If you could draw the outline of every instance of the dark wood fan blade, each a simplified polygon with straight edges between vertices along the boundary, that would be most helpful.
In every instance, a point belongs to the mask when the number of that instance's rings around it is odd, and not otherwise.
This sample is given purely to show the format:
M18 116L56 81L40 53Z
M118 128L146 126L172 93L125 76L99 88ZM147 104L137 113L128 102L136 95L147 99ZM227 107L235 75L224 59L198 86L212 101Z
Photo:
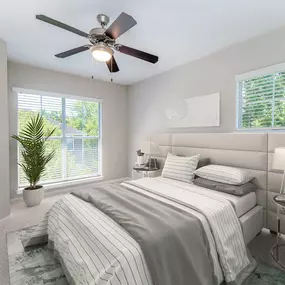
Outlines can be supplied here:
M136 49L134 49L130 47L122 45L117 45L118 50L122 53L138 58L142 60L147 61L154 64L155 63L159 60L158 56L153 55Z
M58 21L48 17L44 15L36 15L36 17L37 19L45 22L58 27L76 34L83 37L87 37L90 36L86 33L75 28Z
M133 17L123 12L118 17L109 27L106 31L105 34L109 37L113 39L115 39L117 38L124 33L137 24Z
M65 58L79 53L85 51L89 49L89 46L81 46L76 48L60 53L55 55L56 57L61 58Z
M110 60L106 62L106 63L108 67L110 72L113 73L118 72L119 70L119 68L113 55Z

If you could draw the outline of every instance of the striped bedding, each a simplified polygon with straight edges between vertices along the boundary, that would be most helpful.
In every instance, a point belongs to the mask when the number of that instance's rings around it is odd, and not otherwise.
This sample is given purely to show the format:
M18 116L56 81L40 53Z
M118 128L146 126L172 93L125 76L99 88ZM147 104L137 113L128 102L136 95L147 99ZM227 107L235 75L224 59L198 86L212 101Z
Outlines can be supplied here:
M146 262L139 245L127 232L112 220L89 203L79 199L70 194L57 201L42 221L25 246L31 245L39 242L39 238L48 234L49 242L58 255L70 284L92 284L101 285L105 284L116 285L151 285L152 282ZM220 284L223 280L231 284L240 284L253 269L255 265L248 255L238 219L232 206L229 201L211 198L171 185L166 185L154 179L144 178L124 185L136 191L143 191L155 199L163 200L170 204L194 213L201 221L210 244L210 250L214 264L214 272Z

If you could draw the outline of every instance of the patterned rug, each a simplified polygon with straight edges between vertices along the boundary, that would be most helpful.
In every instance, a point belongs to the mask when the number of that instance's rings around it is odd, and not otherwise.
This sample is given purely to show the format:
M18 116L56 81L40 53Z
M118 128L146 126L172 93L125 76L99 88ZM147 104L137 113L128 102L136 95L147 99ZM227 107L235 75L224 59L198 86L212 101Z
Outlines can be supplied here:
M23 230L7 234L7 243L9 263L10 279L10 285L68 285L60 264L55 258L54 260L52 251L47 248L47 245L32 247L24 251L21 241L26 239L30 232L33 231L33 227Z
M30 248L24 251L21 241L26 239L29 234L33 229L33 227L23 230L11 233L7 235L7 244L9 260L10 280L10 285L68 285L68 283L61 268L61 266L58 261L53 258L53 253L44 245ZM266 264L260 260L257 260L258 264L257 268L243 284L244 285L285 285L285 272Z

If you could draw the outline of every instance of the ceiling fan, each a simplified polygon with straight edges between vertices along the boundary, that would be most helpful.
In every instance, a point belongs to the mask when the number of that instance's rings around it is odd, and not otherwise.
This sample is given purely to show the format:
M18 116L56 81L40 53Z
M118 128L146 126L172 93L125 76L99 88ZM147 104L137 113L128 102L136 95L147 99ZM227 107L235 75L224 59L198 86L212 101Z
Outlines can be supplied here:
M119 68L113 55L115 50L154 64L158 61L158 56L153 55L127 46L116 43L116 39L137 24L133 17L123 12L118 17L106 30L106 27L109 22L109 17L104 14L98 14L97 19L101 26L96 28L91 29L89 33L86 33L68 25L53 19L41 14L36 16L37 19L84 37L88 39L90 43L55 55L57 58L65 58L87 50L91 51L94 58L100 61L106 62L110 72L114 73L119 71Z

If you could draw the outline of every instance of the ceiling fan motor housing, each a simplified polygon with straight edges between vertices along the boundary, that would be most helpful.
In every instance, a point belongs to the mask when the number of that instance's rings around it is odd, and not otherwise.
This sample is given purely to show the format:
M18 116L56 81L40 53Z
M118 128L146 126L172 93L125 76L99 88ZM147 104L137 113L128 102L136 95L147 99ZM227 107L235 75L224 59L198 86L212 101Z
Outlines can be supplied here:
M105 39L105 33L106 29L105 28L97 27L99 28L94 28L90 30L89 35L92 39L96 40L101 41Z

